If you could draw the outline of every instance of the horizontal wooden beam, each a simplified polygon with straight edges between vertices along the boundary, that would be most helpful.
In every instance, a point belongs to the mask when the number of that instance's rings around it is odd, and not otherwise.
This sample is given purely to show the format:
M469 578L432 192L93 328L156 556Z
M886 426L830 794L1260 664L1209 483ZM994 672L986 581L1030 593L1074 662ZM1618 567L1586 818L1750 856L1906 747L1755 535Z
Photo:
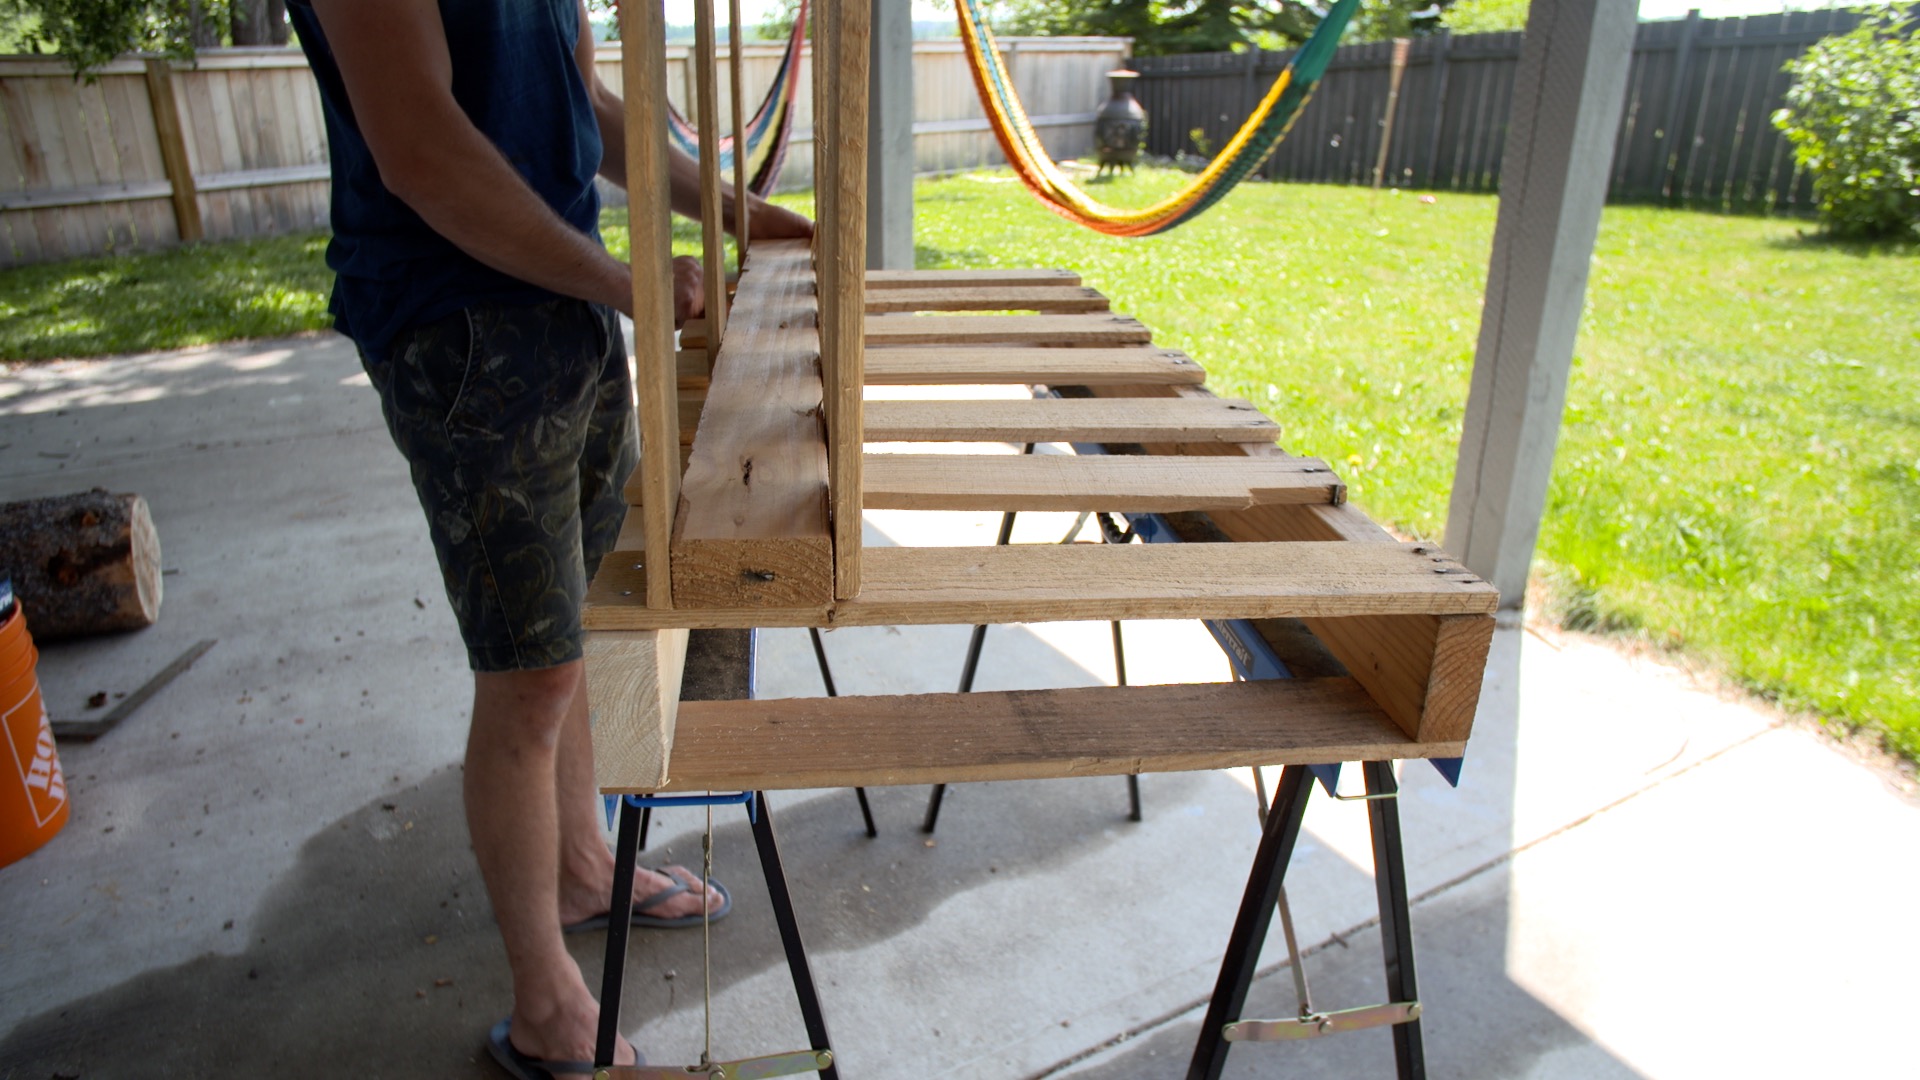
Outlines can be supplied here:
M1073 271L1062 269L905 270L869 269L864 282L868 291L903 288L927 288L951 286L990 287L1017 287L1079 285L1082 278Z
M1044 313L1078 313L1108 311L1111 305L1108 298L1096 290L1079 286L990 287L948 286L931 288L905 288L870 290L865 295L865 311L870 314L925 312L1002 311L1032 311Z
M1174 350L1152 347L1059 349L1042 347L998 346L959 348L914 346L869 349L866 355L866 385L952 385L997 384L1034 385L1199 384L1205 381L1205 369L1184 354Z
M1242 461L1226 458L980 454L868 454L865 466L865 506L870 509L944 510L1169 512L1242 508L1271 503L1332 503L1344 499L1344 486L1323 460L1303 458L1279 458Z
M871 548L864 553L864 586L861 596L832 605L657 610L643 607L646 575L644 555L629 550L610 554L590 589L582 623L589 629L655 629L667 626L716 627L967 624L1087 620L1200 618L1344 618L1372 615L1439 615L1492 614L1498 593L1430 545L1328 542L1159 545L1019 545L1003 547Z
M1323 678L1236 683L688 703L680 707L666 790L771 790L1136 774L1248 766L1459 756L1465 743L1417 743L1404 736L1351 678ZM611 790L629 792L662 788L615 784Z
M1033 345L1071 347L1143 345L1151 342L1151 332L1134 318L1110 313L1053 315L899 315L866 320L866 342L869 347L916 345ZM682 348L705 348L706 342L705 320L689 320L680 331Z
M1074 442L1271 443L1281 429L1249 403L1224 399L1174 399L1142 398L1099 400L875 400L866 405L866 438L868 442Z

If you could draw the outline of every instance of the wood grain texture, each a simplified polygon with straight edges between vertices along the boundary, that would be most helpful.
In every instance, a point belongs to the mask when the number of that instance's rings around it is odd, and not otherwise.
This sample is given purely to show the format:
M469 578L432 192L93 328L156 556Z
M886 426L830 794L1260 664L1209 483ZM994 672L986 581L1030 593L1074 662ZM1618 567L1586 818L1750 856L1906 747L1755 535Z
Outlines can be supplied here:
M871 509L945 510L1165 512L1243 508L1268 503L1333 503L1340 497L1344 487L1323 460L1300 458L1237 460L1229 458L1037 455L912 454L876 454L866 457L865 506Z
M916 270L892 270L870 269L865 276L866 290L934 288L956 286L980 288L990 287L1076 286L1081 284L1081 276L1070 270L1045 268L1038 269Z
M821 291L821 315L824 327L822 365L825 386L835 598L857 597L863 586L862 520L865 309L864 304L868 217L870 6L865 0L831 0L821 6L833 28L828 42L832 67L832 97L825 103L834 115L828 179L835 189L832 218L822 221L833 235L831 287Z
M689 631L681 628L650 631L614 631L588 634L584 647L584 662L592 724L596 785L603 790L620 786L655 788L667 783L669 754L673 745Z
M667 790L768 790L1009 780L1201 770L1241 766L1458 756L1463 743L1416 743L1399 732L1351 679L1326 678L1237 683L689 703L681 705ZM638 783L616 791L656 790Z
M909 400L868 402L866 412L866 437L869 442L1126 442L1271 443L1281 430L1249 403L1208 397L1204 399L1024 400Z
M1492 589L1426 544L1236 543L1179 545L1019 545L1006 547L876 548L867 551L862 595L835 605L654 611L632 602L644 587L645 571L631 552L610 554L589 592L583 622L590 629L650 629L668 625L703 627L960 624L1160 618L1300 618L1399 615L1491 614L1498 598Z
M1096 290L1080 286L948 286L928 288L900 288L868 290L865 296L865 310L871 314L914 312L1027 311L1058 314L1108 311L1111 305L1108 298Z
M145 61L145 73L153 121L166 176L171 186L171 195L178 238L183 242L197 241L205 235L192 170L180 118L177 98L173 86L171 65L169 61L153 58Z
M640 464L647 548L658 553L669 550L681 487L681 455L671 289L671 227L666 199L650 207L642 200L630 207L630 248L632 255L635 379L642 447ZM619 12L622 41L622 91L625 97L625 139L629 190L661 193L669 190L664 16L659 0L623 3ZM646 603L657 610L673 607L672 574L661 573L646 581Z
M789 606L826 602L833 595L832 551L826 501L828 478L827 454L821 419L822 397L816 303L808 242L767 240L754 245L738 288L737 315L730 337L718 353L687 472L671 550L675 602L679 608Z
M1440 621L1430 615L1394 615L1304 619L1306 625L1369 691L1385 711L1409 734L1424 730L1468 733L1477 704L1486 651L1473 645L1477 635L1491 636L1492 615L1468 616L1480 624L1473 632L1453 630L1443 645ZM1357 546L1394 543L1394 538L1351 504L1337 505L1269 505L1213 512L1207 515L1229 540L1240 542L1348 542ZM1278 454L1277 448L1213 444L1148 444L1143 448L1149 453L1180 453L1237 457ZM1204 388L1139 385L1134 387L1088 387L1086 392L1097 398L1109 395L1158 395L1194 399L1211 396ZM1438 670L1448 693L1428 701Z
M698 160L703 266L714 271L703 275L704 302L711 340L716 350L724 345L728 317L725 267L725 245L719 157L720 132L713 0L694 0L695 40L693 55L698 115L709 133L700 140Z
M1144 345L1151 342L1151 332L1135 319L1110 313L1051 315L969 315L963 314L895 315L867 320L865 341L869 348L915 345L1022 345L1081 347ZM704 320L689 320L682 329L680 339L683 348L705 348L707 335Z
M1062 315L946 315L892 316L868 320L866 339L870 346L895 346L915 344L947 345L992 343L1067 346L1111 346L1150 343L1152 334L1144 325L1129 317L1110 313Z
M1061 349L1032 346L956 348L914 346L868 349L866 353L866 385L968 385L975 384L1078 385L1201 384L1207 375L1201 366L1179 351L1154 347Z

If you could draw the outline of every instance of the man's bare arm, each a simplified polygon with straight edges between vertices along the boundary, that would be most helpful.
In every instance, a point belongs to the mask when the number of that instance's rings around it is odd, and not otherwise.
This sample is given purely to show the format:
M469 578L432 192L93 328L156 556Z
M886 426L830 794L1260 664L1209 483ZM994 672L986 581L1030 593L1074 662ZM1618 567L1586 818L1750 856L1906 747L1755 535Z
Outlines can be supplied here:
M537 286L631 313L631 281L628 267L554 213L470 120L452 96L450 63L443 25L434 0L315 0L315 12L329 40L357 121L386 187L418 213L431 227L480 262Z
M598 79L594 62L595 45L583 0L580 6L580 34L575 47L575 58L588 87L601 134L604 151L600 174L615 184L625 188L625 122L623 101ZM814 224L802 215L770 203L749 191L749 233L766 239L811 237ZM676 212L699 221L701 217L698 163L671 145L669 151L670 207ZM732 234L735 222L735 198L733 186L722 179L722 225Z

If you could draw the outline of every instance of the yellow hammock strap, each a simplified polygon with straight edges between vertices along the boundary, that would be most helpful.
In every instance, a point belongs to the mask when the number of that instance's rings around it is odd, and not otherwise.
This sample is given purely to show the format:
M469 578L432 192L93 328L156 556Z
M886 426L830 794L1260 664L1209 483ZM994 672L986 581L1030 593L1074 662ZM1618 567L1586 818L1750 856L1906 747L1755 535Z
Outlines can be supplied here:
M956 11L974 80L996 136L1016 172L1032 191L1059 214L1111 235L1146 235L1177 223L1183 216L1221 196L1259 163L1241 161L1294 84L1296 64L1307 54L1315 54L1311 74L1303 85L1310 91L1358 0L1337 0L1313 39L1277 78L1237 133L1201 173L1178 192L1144 209L1110 207L1086 194L1055 165L1032 126L1001 60L996 40L977 9L979 0L957 0ZM1259 152L1263 159L1279 140L1274 136ZM1284 115L1275 121L1289 126L1293 115ZM1289 114L1305 99L1295 95Z

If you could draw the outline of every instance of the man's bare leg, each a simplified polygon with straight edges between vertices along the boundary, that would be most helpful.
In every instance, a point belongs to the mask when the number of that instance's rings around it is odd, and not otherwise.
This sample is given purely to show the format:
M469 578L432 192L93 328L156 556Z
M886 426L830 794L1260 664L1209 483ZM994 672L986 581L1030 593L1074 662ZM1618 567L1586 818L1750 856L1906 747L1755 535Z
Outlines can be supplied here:
M593 756L583 664L576 665L580 672L562 730L557 755L556 786L560 844L559 868L559 918L562 926L608 912L615 862L604 838L602 810L593 778ZM650 916L675 917L700 914L704 890L698 874L677 866L669 868L690 890L649 909ZM664 875L636 867L634 889L635 901L643 900L675 884ZM717 891L707 902L716 907L721 899Z
M581 681L582 664L577 661L552 668L505 673L475 673L476 693L463 782L466 811L472 841L506 949L513 983L512 1043L523 1053L546 1060L593 1060L599 1006L562 942L557 882L560 860L555 788L561 735ZM632 1063L633 1049L622 1041L615 1063Z

